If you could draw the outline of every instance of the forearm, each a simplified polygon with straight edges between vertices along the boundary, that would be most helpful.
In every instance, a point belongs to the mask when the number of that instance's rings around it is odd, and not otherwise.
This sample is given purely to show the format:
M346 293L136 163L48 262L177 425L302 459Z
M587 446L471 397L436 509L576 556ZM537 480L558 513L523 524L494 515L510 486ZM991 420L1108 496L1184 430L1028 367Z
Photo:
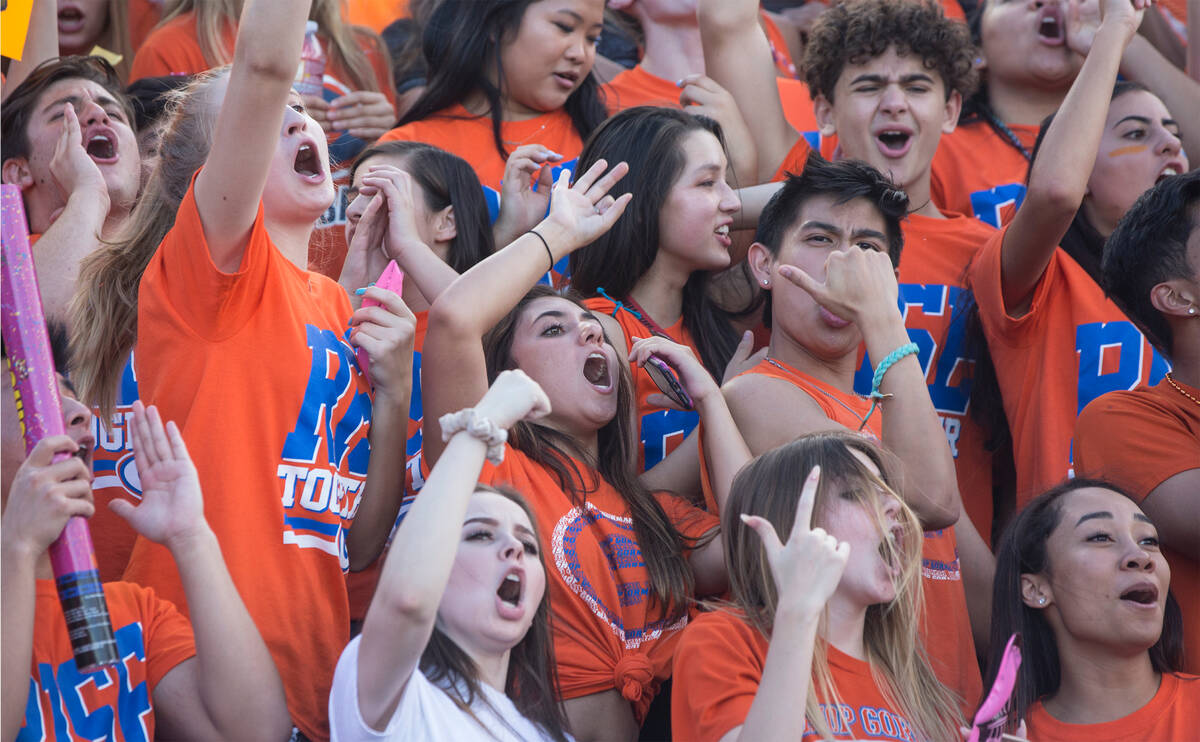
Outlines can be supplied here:
M400 527L386 558L376 591L365 620L359 654L359 709L367 723L376 728L382 728L391 714L429 639L454 561L468 502L474 489L486 450L485 442L461 431L450 440L444 453L449 457L445 464L436 466Z
M574 248L564 230L544 220L535 229L542 237L527 233L467 271L445 289L431 308L429 316L429 334L433 334L435 326L451 325L458 330L480 338L511 310L552 265Z
M891 396L879 401L879 408L882 412L882 445L900 459L904 468L904 499L917 515L924 529L931 530L952 525L958 520L960 506L953 460L940 419L932 405L922 367L915 353L895 361L882 377L879 392ZM891 353L911 341L897 311L862 327L868 352L876 367Z
M709 479L718 508L716 515L720 517L728 500L733 480L738 471L753 457L719 389L699 403L702 426L705 457L709 473Z
M706 74L732 94L740 111L754 113L744 117L756 148L757 181L762 182L771 177L799 135L786 120L779 95L769 43L759 24L759 3L755 0L701 0L697 9L704 54Z
M450 286L459 276L455 270L440 258L425 244L419 242L402 250L398 260L407 280L412 280L423 298L431 305L444 290Z
M1001 256L1002 293L1006 307L1013 315L1022 313L1056 249L1082 203L1098 149L1125 40L1125 30L1104 23L1098 31L1082 68L1047 131L1031 170L1027 195L1024 204L1005 234Z
M1122 75L1134 81L1146 84L1163 102L1176 120L1186 124L1180 128L1180 136L1186 152L1200 152L1200 99L1200 83L1190 77L1167 59L1144 36L1138 35L1130 42L1121 61L1120 70ZM1200 17L1189 21L1194 25L1200 25Z
M379 389L373 402L370 433L371 455L366 479L346 538L351 571L358 571L370 565L382 552L399 511L405 487L407 426L411 387L411 373L398 394L389 394Z
M75 290L80 264L86 257L101 247L101 234L110 207L107 192L90 189L81 189L71 194L64 209L32 247L44 312L48 321L67 321L69 305Z
M236 589L223 559L215 534L206 526L185 538L181 537L168 545L176 564L189 608L196 644L197 678L200 700L214 727L227 739L284 737L291 723L280 677L270 654Z
M7 742L15 739L24 720L29 684L29 675L32 659L36 598L36 557L20 551L5 543L0 564L0 591L4 595L0 605L0 647L2 670L0 681L4 688L0 726L0 738Z
M990 625L995 559L987 545L964 510L956 525L955 532L960 560L963 584L969 617L977 655L981 657L987 657L990 638Z
M3 85L3 92L0 98L6 98L8 94L26 79L31 71L44 61L59 55L57 4L43 1L32 3L32 9L21 59L11 61ZM4 740L11 738L5 734Z
M753 702L737 739L741 741L788 739L805 727L806 700L811 679L812 664L818 617L802 613L798 615L782 607L776 614L762 676Z
M764 183L762 184L738 189L737 194L742 206L735 216L733 228L737 230L747 229L755 231L762 213L770 199L782 188L782 183Z

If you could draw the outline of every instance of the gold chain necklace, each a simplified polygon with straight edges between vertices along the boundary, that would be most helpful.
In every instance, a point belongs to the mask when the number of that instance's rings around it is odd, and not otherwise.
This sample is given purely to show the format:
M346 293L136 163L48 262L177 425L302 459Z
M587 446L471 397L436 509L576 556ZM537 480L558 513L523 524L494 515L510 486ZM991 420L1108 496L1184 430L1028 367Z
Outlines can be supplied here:
M1200 405L1200 399L1198 399L1183 388L1172 378L1171 372L1166 372L1165 377L1166 381L1177 391L1198 405Z

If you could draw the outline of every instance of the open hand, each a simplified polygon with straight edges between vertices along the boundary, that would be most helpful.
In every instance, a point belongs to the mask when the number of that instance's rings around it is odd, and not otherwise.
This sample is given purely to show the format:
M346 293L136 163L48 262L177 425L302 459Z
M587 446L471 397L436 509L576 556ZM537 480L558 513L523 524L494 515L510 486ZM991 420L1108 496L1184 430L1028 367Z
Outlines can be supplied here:
M353 306L357 309L361 304L361 297L356 291L374 281L383 271L389 260L383 245L387 224L386 199L378 193L365 194L360 191L351 207L357 211L360 198L366 205L357 219L347 220L346 235L348 250L338 281L346 291Z
M621 215L632 198L632 194L627 193L615 199L607 193L629 170L627 163L621 162L609 169L606 161L600 158L586 172L570 183L571 172L564 169L553 188L550 213L545 221L552 223L571 237L572 249L588 244L609 230Z
M814 467L803 484L791 531L786 544L781 543L774 526L767 520L759 516L743 514L740 518L761 538L778 592L780 606L793 608L807 616L817 616L836 589L847 563L850 547L848 543L839 541L821 528L811 528L815 498L820 479L820 467Z
M78 191L86 192L90 198L99 198L107 202L109 197L104 177L99 167L88 154L83 143L80 124L73 106L69 103L64 103L63 110L62 128L50 162L50 171L65 200Z
M168 547L208 530L203 510L203 499L197 473L178 428L173 421L164 425L156 407L145 407L141 401L135 401L127 431L132 437L136 463L142 486L142 501L137 505L121 499L110 500L109 507L145 538Z

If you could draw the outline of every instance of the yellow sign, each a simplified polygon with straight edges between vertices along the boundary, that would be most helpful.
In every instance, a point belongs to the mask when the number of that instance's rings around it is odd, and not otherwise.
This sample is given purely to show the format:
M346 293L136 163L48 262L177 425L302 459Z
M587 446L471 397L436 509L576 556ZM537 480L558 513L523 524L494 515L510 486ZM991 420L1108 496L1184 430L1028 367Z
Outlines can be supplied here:
M0 55L16 60L21 60L30 20L33 0L0 0ZM52 0L40 0L45 3Z

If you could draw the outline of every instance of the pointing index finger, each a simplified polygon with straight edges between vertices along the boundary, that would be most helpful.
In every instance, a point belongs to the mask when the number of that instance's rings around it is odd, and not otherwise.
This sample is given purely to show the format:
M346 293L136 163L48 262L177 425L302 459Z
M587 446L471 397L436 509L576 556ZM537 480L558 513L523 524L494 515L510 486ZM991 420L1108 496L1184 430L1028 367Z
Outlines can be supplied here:
M803 485L792 529L793 536L804 531L812 530L812 514L814 509L815 497L819 485L821 471L819 465L812 468Z

